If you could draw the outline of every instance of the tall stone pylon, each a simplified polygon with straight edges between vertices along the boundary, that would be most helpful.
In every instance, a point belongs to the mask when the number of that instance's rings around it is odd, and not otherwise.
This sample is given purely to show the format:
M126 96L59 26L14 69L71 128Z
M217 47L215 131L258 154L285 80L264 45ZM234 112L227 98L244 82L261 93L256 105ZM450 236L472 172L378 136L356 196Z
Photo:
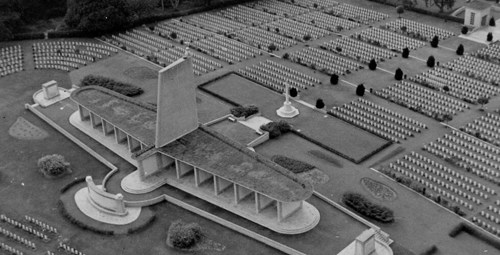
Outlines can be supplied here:
M196 91L191 57L187 49L185 56L172 63L159 71L158 82L157 107L157 115L156 130L155 147L159 148L166 145L175 140L193 131L198 128L198 122L196 98Z
M298 109L297 109L291 105L291 103L289 100L289 85L286 81L285 86L285 101L282 107L277 110L276 111L278 116L285 118L292 118L298 115L299 115L299 113Z

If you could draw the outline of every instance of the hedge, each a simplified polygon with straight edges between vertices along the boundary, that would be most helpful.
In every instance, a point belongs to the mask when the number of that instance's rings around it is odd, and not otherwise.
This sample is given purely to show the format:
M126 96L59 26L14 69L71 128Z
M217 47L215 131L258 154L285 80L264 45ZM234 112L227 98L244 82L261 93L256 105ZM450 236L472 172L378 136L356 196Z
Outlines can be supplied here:
M394 221L394 216L392 210L386 207L374 204L367 199L362 195L357 193L345 193L343 196L342 201L348 206L352 208L359 213L365 216L384 223L389 223Z
M500 242L497 238L493 237L489 234L485 233L486 230L481 230L477 227L471 225L467 223L462 222L456 226L449 232L449 236L454 238L455 237L462 232L465 232L482 241L496 248L496 249L500 249Z
M68 213L62 201L63 200L59 200L57 204L57 206L61 214L69 221L82 229L91 231L98 234L109 235L113 235L114 233L113 231L103 230L90 226L83 222L78 220Z
M259 112L259 110L257 106L253 105L248 105L246 106L237 106L230 109L231 114L238 118L242 117L246 118Z
M80 183L85 182L86 177L79 177L77 178L76 178L70 182L66 184L60 189L60 193L64 193L72 187Z
M278 138L278 137L291 131L291 126L285 121L280 121L278 122L270 122L261 126L260 127L261 130L269 132L269 138L272 139Z
M129 84L117 81L113 79L100 76L92 75L88 75L83 78L81 82L80 87L89 86L100 86L114 91L123 95L131 97L139 95L143 93L143 89L134 85Z
M302 161L291 158L281 155L274 155L271 159L272 161L296 174L304 172L309 171L315 168L316 167L312 165Z

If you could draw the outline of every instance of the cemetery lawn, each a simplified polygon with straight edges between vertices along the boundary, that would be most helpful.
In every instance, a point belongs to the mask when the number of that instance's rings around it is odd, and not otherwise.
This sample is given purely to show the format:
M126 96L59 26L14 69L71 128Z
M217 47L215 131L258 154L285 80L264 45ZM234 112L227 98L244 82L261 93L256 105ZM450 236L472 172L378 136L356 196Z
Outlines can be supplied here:
M264 117L268 118L274 121L285 120L294 126L293 128L301 130L302 133L314 139L323 143L339 153L346 155L356 161L357 161L388 144L388 141L375 135L351 125L339 119L326 115L295 102L292 104L299 109L300 115L291 119L283 119L278 117L275 110L282 106L285 97L236 74L231 74L206 85L206 89L212 92L242 105L253 104L258 106ZM300 143L294 146L299 147L303 145Z

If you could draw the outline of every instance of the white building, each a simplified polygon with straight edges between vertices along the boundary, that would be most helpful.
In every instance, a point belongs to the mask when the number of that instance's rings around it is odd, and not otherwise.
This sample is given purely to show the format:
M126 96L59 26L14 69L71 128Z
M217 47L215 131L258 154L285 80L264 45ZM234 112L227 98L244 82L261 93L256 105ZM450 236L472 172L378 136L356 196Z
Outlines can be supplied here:
M489 20L491 17L491 5L487 3L478 1L475 1L465 6L465 10L464 25L467 26L471 26L475 28L479 28L479 27L488 25Z

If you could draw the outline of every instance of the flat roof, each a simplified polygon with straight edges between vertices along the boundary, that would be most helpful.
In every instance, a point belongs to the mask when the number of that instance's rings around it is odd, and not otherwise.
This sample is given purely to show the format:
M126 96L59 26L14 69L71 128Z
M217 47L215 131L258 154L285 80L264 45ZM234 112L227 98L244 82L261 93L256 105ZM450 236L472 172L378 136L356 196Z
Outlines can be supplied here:
M483 10L488 8L491 7L491 4L484 2L478 1L474 1L465 6L468 8L476 10Z
M311 184L281 166L207 127L201 126L198 129L160 148L148 147L134 155L139 159L155 152L160 152L211 173L282 202L296 202L305 200L312 195L313 189ZM132 136L149 145L154 145L156 124L156 107L142 103L113 91L97 86L90 86L77 89L71 95L71 99L95 113Z
M104 88L96 86L86 86L73 91L70 96L72 100L100 116L115 126L139 140L147 145L154 145L155 141L156 119L156 107L151 105L139 102L128 97Z
M227 138L205 126L200 126L199 128L177 140L156 150L169 156L173 157L204 170L258 192L282 202L295 202L304 200L308 198L312 195L313 188L311 184L270 160Z

